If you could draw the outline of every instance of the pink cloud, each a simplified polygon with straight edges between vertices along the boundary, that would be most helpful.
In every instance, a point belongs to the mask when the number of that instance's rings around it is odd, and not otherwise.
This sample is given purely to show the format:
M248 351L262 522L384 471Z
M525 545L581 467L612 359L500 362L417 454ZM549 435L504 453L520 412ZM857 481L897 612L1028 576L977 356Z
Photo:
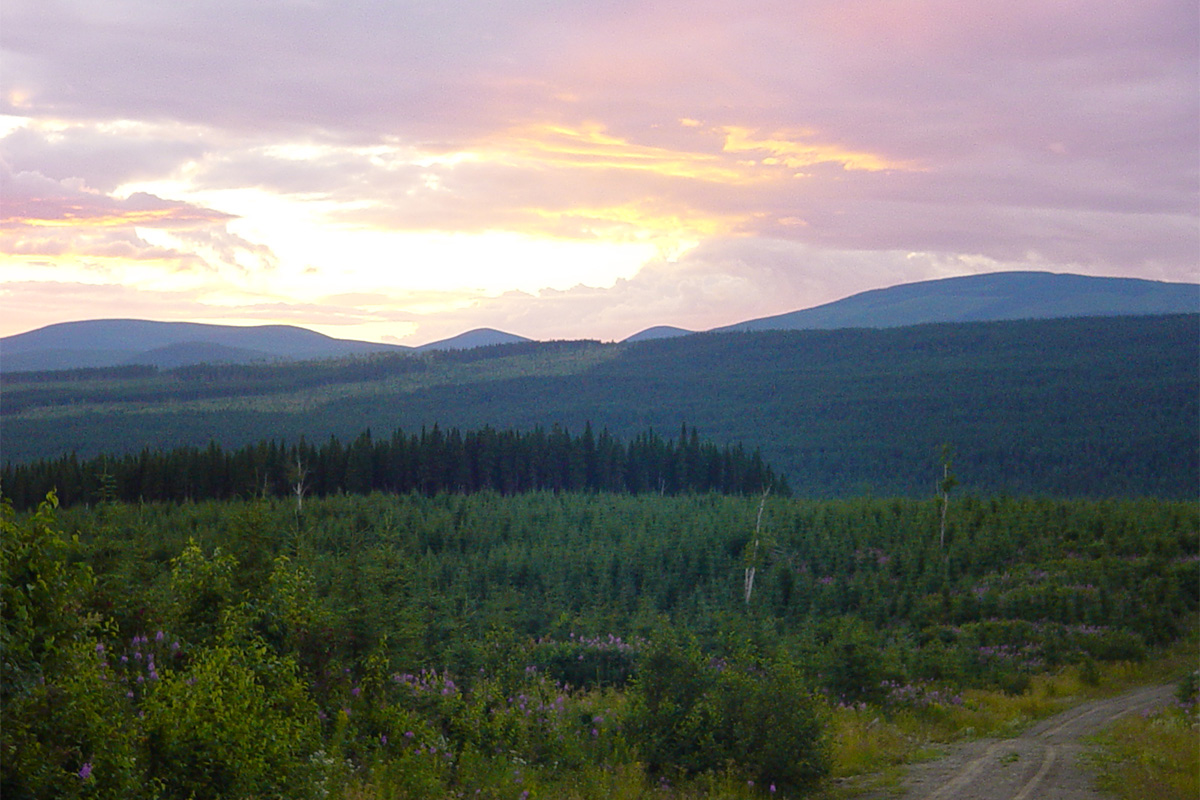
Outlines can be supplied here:
M142 192L135 193L126 198L117 198L88 189L80 180L55 181L30 171L14 173L7 169L0 169L0 191L4 198L0 228L59 227L152 227L183 228L224 223L234 219L232 215L179 202L170 201Z
M716 297L749 313L760 295L801 308L816 295L934 273L945 264L983 264L1194 279L1199 258L1200 18L1185 0L812 0L706 0L674 5L626 0L460 4L344 2L107 4L65 0L5 9L4 54L8 112L55 124L9 133L0 150L26 182L4 208L29 255L82 245L27 225L90 222L95 251L151 253L150 245L104 232L102 222L163 228L231 263L245 257L270 262L270 250L229 235L226 217L198 206L153 196L117 198L110 194L125 182L188 174L199 189L256 189L347 204L331 223L404 230L512 230L567 237L650 235L676 225L702 243L674 283L660 279L673 268L653 261L636 279L615 286L479 302L471 319L526 320L543 313L575 328L586 318L614 337L660 322L697 326ZM371 146L428 156L470 151L476 160L378 163ZM873 171L804 154L836 152L914 168ZM311 158L284 158L270 149L273 142L329 145ZM745 276L756 258L769 268L758 289ZM910 252L931 260L920 270L897 260ZM729 149L728 131L760 146ZM829 271L813 289L812 262ZM558 139L531 135L554 128Z

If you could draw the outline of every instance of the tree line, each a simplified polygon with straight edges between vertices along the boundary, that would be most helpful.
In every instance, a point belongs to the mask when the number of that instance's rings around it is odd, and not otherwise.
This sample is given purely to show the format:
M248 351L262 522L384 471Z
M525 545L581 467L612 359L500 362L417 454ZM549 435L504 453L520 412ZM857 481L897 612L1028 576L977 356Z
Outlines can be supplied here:
M605 492L678 494L699 493L748 494L767 490L786 495L789 487L764 461L759 451L748 452L741 444L722 447L700 439L697 429L683 425L677 439L667 439L650 430L625 443L603 430L596 435L589 423L578 436L559 426L522 431L485 428L466 432L434 426L411 435L397 429L390 437L376 439L368 429L347 444L332 436L324 443L267 441L228 450L213 442L205 448L191 447L80 459L75 454L23 464L6 464L0 472L0 488L17 509L32 508L53 489L63 505L108 501L145 502L293 496L301 506L305 497L380 492L421 494L494 492L506 495L537 491Z

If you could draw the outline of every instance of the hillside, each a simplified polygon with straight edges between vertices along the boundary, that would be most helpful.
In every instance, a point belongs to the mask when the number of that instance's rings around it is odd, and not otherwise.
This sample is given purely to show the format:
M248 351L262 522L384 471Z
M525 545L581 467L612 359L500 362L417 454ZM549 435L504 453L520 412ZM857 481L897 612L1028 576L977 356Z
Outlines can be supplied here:
M739 323L717 330L741 331L897 327L924 323L1017 320L1091 316L1143 315L1200 312L1200 285L1125 278L1108 278L1040 272L1002 272L913 283L865 292L817 307Z
M287 325L235 326L180 322L162 322L127 319L109 319L61 323L0 339L0 369L6 372L104 367L131 364L174 366L206 362L252 363L260 361L334 358L357 354L406 351L405 347L338 339L303 328Z
M1149 495L1192 498L1199 478L1200 352L1197 315L929 325L895 329L702 334L630 344L530 343L417 355L390 355L323 366L294 364L178 370L124 378L102 375L71 381L4 384L2 410L4 461L19 462L77 451L80 457L187 445L235 447L266 438L319 441L333 434L348 442L369 427L378 436L433 427L531 429L559 425L578 433L588 424L625 439L651 428L670 437L685 423L719 446L738 443L757 449L798 495L831 496L862 494L929 496L940 471L939 452L947 442L955 452L954 467L966 491L1077 496Z
M912 283L870 291L820 306L721 327L716 332L898 327L924 323L1042 319L1090 316L1130 316L1200 312L1200 285L1038 272L1005 272ZM532 341L528 338L484 327L414 348L333 338L302 328L284 325L238 326L134 320L92 320L58 324L0 339L0 370L4 373L108 367L139 364L167 368L205 363L251 364L275 361L340 358L364 353L463 350ZM625 344L692 334L690 330L659 324L627 337Z
M420 352L435 350L466 350L476 348L533 341L528 338L489 328L481 328L469 331L447 339L433 342L413 348Z

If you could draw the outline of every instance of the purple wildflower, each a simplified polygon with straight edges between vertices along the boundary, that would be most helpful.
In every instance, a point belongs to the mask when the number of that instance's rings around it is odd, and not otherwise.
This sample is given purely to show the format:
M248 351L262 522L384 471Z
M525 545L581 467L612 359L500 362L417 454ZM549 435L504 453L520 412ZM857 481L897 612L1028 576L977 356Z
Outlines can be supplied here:
M78 771L78 775L81 780L88 780L92 773L93 768L90 762L85 762Z

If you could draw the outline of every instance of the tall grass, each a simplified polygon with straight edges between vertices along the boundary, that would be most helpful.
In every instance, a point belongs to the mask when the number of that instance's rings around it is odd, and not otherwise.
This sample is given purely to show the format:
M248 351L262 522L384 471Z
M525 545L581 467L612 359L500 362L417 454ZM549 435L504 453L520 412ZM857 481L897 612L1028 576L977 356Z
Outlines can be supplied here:
M1200 796L1200 721L1193 705L1189 708L1174 707L1164 709L1152 714L1121 719L1098 738L1099 749L1090 759L1099 772L1099 785L1123 800L1192 800Z

